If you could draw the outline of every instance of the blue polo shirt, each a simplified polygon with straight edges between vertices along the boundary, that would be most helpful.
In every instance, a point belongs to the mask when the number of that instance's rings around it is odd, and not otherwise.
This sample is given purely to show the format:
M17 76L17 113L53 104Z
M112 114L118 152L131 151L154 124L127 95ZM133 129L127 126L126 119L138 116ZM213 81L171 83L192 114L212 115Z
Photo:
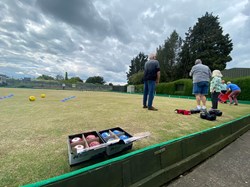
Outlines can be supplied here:
M235 84L233 84L231 83L227 85L227 89L230 89L232 91L241 90L239 86Z

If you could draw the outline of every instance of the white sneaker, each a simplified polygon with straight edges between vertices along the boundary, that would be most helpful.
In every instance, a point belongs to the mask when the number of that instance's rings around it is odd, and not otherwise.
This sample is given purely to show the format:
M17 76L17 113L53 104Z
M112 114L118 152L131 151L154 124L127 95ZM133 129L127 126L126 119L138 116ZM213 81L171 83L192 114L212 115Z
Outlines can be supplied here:
M207 109L205 108L201 108L201 112L207 112Z
M191 110L196 111L201 111L201 108L196 107L196 108L191 109Z

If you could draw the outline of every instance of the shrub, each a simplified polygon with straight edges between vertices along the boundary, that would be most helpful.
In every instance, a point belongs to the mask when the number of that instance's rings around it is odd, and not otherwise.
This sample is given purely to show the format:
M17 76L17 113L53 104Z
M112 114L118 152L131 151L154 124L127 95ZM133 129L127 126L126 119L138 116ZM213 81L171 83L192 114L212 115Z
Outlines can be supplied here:
M135 92L138 93L142 93L143 91L143 84L139 84L141 85L135 85Z
M129 77L129 84L136 85L140 85L143 81L144 72L142 71L140 71L136 73Z
M173 82L168 82L170 83L160 83L158 86L157 84L156 91L159 95L160 94L164 94L173 95L174 93L174 86Z
M161 83L157 86L156 91L156 92L160 94L177 95L189 96L192 95L192 80L190 79L181 79L176 81L167 83Z
M240 100L246 100L250 101L250 93L249 95L250 87L250 75L249 77L245 77L232 79L230 81L235 84L239 86L241 88L241 92L238 98Z
M162 83L158 84L156 88L156 93L159 94L175 95L184 96L193 96L192 94L192 90L193 86L192 79L179 79L181 80L172 81L174 82ZM250 101L250 93L249 95L250 87L250 75L249 77L235 78L236 79L223 78L226 82L229 81L238 85L241 89L241 93L238 98L240 100L245 100ZM143 86L142 84L140 85L135 85L135 92L140 93L144 92L143 91ZM210 95L210 91L207 96L209 98L211 94Z

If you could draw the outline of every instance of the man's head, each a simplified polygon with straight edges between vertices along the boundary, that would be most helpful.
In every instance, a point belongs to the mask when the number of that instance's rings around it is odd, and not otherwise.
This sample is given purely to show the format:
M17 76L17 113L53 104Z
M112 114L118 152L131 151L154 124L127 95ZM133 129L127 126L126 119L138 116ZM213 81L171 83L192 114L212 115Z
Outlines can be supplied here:
M149 56L150 61L151 60L156 59L156 54L155 53L151 53Z
M195 65L198 64L202 64L202 63L201 59L197 59L196 58Z

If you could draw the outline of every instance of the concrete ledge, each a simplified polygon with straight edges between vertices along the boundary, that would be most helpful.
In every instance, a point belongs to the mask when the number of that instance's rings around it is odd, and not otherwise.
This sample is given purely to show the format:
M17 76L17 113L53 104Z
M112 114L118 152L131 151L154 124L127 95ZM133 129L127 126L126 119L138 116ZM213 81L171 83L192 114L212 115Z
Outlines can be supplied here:
M56 177L50 179L27 185L25 186L54 186L52 187L81 186L89 187L104 186L114 187L129 186L134 187L141 186L146 187L159 186L164 184L200 163L226 146L250 129L250 115L243 117L210 129L172 140L155 145L139 150L84 168Z

